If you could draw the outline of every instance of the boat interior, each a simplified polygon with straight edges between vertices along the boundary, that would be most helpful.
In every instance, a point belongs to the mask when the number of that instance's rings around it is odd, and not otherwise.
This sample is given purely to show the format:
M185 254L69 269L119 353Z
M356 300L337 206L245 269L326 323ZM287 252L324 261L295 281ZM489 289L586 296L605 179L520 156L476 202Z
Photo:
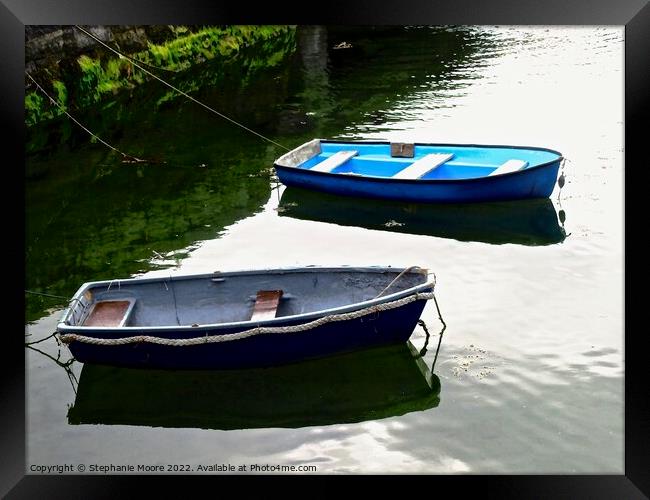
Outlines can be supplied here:
M503 174L529 168L559 159L561 155L547 150L527 148L448 145L422 145L406 143L342 143L328 142L315 139L286 154L277 160L278 165L314 171L358 176L388 178L399 180L439 180L476 178Z
M256 271L156 278L143 278L90 283L79 290L65 318L66 325L92 327L131 327L198 326L237 322L256 322L342 307L407 290L427 281L427 271L417 268L402 273L403 269L383 268L305 268L293 270Z

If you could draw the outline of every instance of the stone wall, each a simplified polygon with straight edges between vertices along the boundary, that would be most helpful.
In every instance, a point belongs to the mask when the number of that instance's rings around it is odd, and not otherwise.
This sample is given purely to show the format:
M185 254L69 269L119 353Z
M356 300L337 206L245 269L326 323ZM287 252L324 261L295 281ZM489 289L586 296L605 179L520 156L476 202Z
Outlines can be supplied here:
M26 25L25 30L25 55L26 69L32 74L49 73L52 79L59 79L61 70L67 66L66 62L74 61L81 55L97 56L109 50L73 26L52 25L42 26ZM172 26L163 25L127 26L98 26L82 27L104 42L126 53L136 52L146 49L149 43L159 44L178 36ZM187 26L189 31L193 31L202 27Z
M25 96L26 124L30 126L62 115L62 108L84 109L140 86L152 78L130 60L121 57L74 26L53 26L26 26L25 37L26 72L59 104L54 107L29 78L25 75ZM260 60L250 63L258 66L273 65L293 51L295 27L283 26L130 25L126 26L95 26L82 28L112 48L130 57L167 78L175 78L190 69L197 68L209 61L225 64L246 51L255 50L253 57Z

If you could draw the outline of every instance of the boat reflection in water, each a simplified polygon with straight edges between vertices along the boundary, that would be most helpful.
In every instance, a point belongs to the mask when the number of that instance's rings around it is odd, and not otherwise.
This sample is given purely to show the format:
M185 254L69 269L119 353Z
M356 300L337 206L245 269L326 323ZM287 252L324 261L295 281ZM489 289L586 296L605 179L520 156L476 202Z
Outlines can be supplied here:
M149 370L85 364L81 372L76 399L68 414L69 424L119 424L164 427L184 427L227 430L235 429L279 427L288 428L358 422L395 416L436 407L439 403L440 383L413 346L409 342L293 364L268 368L209 371L185 371Z
M558 215L552 202L549 198L502 202L455 204L430 204L410 203L342 197L288 186L283 192L278 211L280 215L300 219L405 233L427 235L464 241L473 241L494 244L508 243L535 246L548 245L562 242L566 237L565 229L558 224Z

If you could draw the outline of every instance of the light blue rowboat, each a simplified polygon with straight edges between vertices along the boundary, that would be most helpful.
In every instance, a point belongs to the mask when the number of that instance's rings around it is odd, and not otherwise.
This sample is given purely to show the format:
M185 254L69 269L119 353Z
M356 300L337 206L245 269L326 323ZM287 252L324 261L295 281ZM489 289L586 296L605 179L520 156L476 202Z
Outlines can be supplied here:
M277 159L273 165L282 184L341 195L418 202L445 203L499 201L549 197L553 191L563 157L559 152L544 148L482 145L426 144L395 143L370 141L353 141L349 142L314 139Z

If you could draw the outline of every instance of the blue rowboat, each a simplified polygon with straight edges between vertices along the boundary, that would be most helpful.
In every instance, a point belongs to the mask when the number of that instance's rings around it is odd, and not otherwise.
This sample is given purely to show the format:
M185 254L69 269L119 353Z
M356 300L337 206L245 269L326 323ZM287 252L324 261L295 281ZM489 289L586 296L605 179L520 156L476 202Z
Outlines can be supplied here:
M301 268L217 273L158 278L137 278L86 283L79 288L57 326L60 339L67 344L74 358L80 362L132 367L175 369L232 369L278 365L376 346L406 342L412 333L428 299L433 298L433 283L427 282L427 271L419 268L398 269L389 267L354 268L350 267L323 268L310 266Z
M274 367L233 370L171 370L141 369L85 364L81 371L74 404L68 411L68 424L87 424L154 426L170 428L239 429L280 427L287 428L352 423L398 416L437 407L441 388L440 380L431 370L411 343L406 343L369 349Z
M315 139L278 158L273 165L282 184L341 195L429 203L456 203L498 201L549 197L553 191L563 157L559 152L548 149L531 147L398 143L363 141L345 142Z

